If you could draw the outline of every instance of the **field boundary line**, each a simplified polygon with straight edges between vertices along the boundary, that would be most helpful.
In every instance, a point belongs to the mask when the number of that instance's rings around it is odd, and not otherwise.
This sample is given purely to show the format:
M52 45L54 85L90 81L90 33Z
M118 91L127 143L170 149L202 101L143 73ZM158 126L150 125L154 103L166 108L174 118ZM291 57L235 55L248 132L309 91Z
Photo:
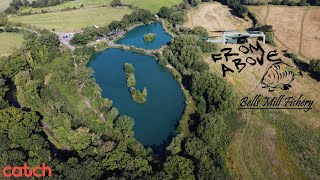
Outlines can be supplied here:
M267 12L265 16L263 21L265 22L263 23L267 25L267 19L269 15L270 7L269 3L267 6Z
M303 55L302 50L303 39L304 25L307 14L308 13L310 9L309 8L305 8L304 13L302 19L300 30L300 44L299 51L300 55L304 56Z

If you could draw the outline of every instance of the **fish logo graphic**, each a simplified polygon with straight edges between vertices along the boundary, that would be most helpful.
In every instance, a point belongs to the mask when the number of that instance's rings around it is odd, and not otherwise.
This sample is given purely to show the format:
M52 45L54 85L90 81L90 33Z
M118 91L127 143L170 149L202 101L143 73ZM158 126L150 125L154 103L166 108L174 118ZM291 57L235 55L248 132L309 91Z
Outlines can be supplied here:
M297 62L293 61L295 65L290 65L286 63L281 60L279 60L271 65L267 70L262 79L261 82L263 86L262 88L268 88L269 92L271 92L278 88L282 89L283 90L289 90L292 86L291 87L291 82L296 78L294 77L298 75L302 76L302 73L298 66Z

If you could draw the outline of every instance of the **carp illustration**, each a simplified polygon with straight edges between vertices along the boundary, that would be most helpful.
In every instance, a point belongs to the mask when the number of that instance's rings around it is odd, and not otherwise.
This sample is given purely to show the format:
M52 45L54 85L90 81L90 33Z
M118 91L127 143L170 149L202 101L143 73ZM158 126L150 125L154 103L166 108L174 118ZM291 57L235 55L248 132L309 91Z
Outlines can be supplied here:
M263 85L262 89L263 88L268 88L269 92L270 92L274 91L277 87L283 90L288 90L292 87L290 83L294 80L296 75L298 75L302 76L302 71L298 68L298 64L294 61L293 61L295 66L287 64L281 60L274 63L268 68L261 81Z

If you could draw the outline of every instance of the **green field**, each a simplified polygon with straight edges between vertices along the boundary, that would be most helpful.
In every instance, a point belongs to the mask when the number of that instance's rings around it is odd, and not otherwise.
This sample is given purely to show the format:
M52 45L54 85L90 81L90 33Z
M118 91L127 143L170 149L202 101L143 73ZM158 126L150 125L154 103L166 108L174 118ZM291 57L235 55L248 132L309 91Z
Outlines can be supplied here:
M157 13L162 6L165 6L170 7L174 5L176 5L184 1L182 0L123 0L124 3L129 4L133 4L141 8L150 10L151 12L156 13Z
M1 11L7 8L9 4L11 1L12 0L0 0L0 11Z
M0 33L0 56L6 55L10 53L11 53L12 50L16 48L14 47L18 47L22 44L23 40L23 36L21 34L13 33Z
M42 10L49 11L58 11L67 8L74 8L72 7L80 8L81 4L83 4L85 8L86 7L95 7L105 5L109 5L111 1L112 0L80 0L76 1L71 1L58 5L49 7L39 8L24 7L19 10L20 15L22 13L30 12L32 13L36 12L40 13Z
M49 11L58 11L69 7L70 8L77 7L75 8L80 8L81 3L82 4L86 7L95 7L105 5L103 6L109 5L112 0L80 0L76 1L72 1L61 4L56 6L41 8L37 8L25 7L20 9L19 12L20 14L29 12L34 13L34 12L41 13L42 10ZM184 1L182 0L122 0L123 3L128 4L133 4L141 8L150 10L151 12L156 13L157 13L162 6L165 6L170 7L180 3Z
M15 22L19 22L27 24L33 25L39 28L45 28L50 30L54 28L56 31L67 32L77 31L82 29L82 28L95 25L99 26L103 26L109 24L113 20L120 20L126 14L132 13L130 9L123 7L119 8L101 7L94 8L84 8L76 10L59 12L40 14L25 16L19 16L9 17L9 21Z

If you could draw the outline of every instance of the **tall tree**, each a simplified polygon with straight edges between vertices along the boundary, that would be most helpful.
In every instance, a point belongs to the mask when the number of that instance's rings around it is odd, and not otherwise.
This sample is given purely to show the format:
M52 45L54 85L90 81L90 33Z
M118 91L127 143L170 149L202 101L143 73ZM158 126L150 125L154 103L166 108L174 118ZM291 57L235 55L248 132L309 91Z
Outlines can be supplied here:
M194 166L191 160L183 157L181 156L177 156L177 155L175 156L171 156L167 158L165 163L164 166L164 171L169 174L173 176L174 179L184 180L189 179L187 180L191 180L195 179L194 174L193 176Z

